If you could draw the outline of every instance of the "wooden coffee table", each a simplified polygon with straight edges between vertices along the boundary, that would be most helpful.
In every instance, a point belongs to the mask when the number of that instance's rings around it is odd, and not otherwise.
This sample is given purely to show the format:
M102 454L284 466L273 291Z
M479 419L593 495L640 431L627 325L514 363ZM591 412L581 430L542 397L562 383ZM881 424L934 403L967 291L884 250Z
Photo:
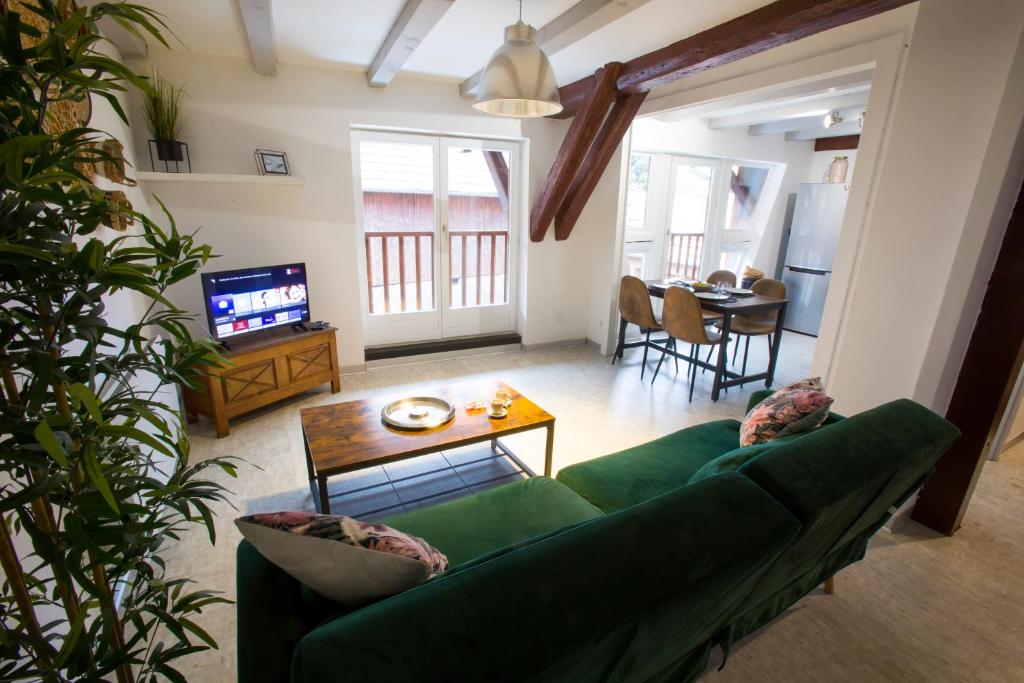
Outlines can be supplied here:
M327 483L330 476L394 462L447 449L490 441L493 449L500 451L531 477L534 473L501 441L500 437L539 428L547 428L544 475L551 475L555 418L502 381L459 384L425 393L448 400L455 408L455 418L440 427L421 431L399 430L384 424L381 418L381 409L399 396L359 400L302 409L300 413L310 485L317 512L330 513ZM499 388L507 389L513 397L506 418L490 419L484 409L466 410L466 403L476 400L488 402Z

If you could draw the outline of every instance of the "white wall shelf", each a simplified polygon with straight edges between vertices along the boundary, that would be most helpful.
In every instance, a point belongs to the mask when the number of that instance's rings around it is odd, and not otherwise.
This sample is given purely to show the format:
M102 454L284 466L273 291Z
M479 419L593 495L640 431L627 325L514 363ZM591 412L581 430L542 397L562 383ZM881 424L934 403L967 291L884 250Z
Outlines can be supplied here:
M139 182L204 183L271 185L300 186L304 184L304 178L292 176L244 174L177 173L152 172L139 171L136 175Z

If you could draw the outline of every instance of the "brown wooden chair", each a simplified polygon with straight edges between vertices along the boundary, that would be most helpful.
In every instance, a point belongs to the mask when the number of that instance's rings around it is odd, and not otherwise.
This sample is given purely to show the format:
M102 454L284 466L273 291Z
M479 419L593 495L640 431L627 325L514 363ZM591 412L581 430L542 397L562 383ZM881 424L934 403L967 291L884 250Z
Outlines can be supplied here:
M658 373L668 351L672 350L675 355L676 340L691 344L689 357L688 376L690 384L689 401L692 401L697 365L692 361L699 356L701 345L712 345L712 350L720 342L720 335L709 331L705 326L700 302L691 290L678 287L668 287L665 292L662 320L662 326L668 335L668 341L662 349L662 355L656 368L652 382L656 379Z
M652 345L650 336L652 332L661 332L663 328L654 313L649 291L643 280L630 275L624 275L620 281L619 300L620 323L618 344L612 359L612 364L618 359L622 358L624 349L639 346L644 347L641 375L642 380L646 367L648 352ZM627 344L625 340L626 327L631 323L637 325L645 336L644 340Z
M771 350L778 317L778 310L763 313L738 315L733 317L730 326L730 334L746 336L741 375L745 375L750 342L750 338L754 336L767 336L769 351ZM769 278L763 278L754 282L751 289L756 294L778 298L786 298L786 288L783 282ZM735 365L739 346L738 338L733 351L732 365Z
M727 270L716 270L709 275L704 281L710 284L717 284L721 282L730 287L736 287L737 275ZM721 321L723 317L722 313L704 311L703 315L706 325Z

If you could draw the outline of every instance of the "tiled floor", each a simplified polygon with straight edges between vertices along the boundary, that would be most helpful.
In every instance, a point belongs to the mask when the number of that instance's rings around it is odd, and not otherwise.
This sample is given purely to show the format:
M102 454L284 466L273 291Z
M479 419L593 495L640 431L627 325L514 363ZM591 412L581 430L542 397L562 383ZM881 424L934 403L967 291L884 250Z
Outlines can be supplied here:
M358 471L332 478L328 485L332 513L351 516L368 521L373 521L439 503L522 479L528 475L504 454L493 452L489 445L460 448Z
M895 534L881 533L874 541L866 559L837 576L837 595L811 594L771 625L738 644L723 672L707 671L705 678L717 681L1024 681L1024 462L1023 445L985 468L964 527L954 538L941 537L911 522ZM233 422L231 436L217 440L206 420L194 427L193 457L232 454L247 458L255 467L243 467L237 480L229 481L238 511L223 508L217 521L218 544L211 549L204 533L190 533L168 555L170 571L195 579L198 585L234 595L234 549L239 537L231 521L238 514L259 511L311 508L297 411L303 407L369 396L414 395L442 383L466 377L503 379L557 417L553 468L557 469L646 441L692 424L741 415L749 394L760 384L732 390L717 403L709 402L710 375L699 373L693 403L686 402L686 373L662 370L655 385L639 379L640 350L631 350L616 367L589 348L573 347L543 351L499 354L380 369L342 378L342 393L316 392ZM190 681L234 681L234 608L214 607L200 621L221 644L220 650L195 656L181 664ZM787 333L776 384L804 377L809 371L813 339ZM471 490L496 472L480 465L465 465L475 454L456 450L441 457ZM536 472L543 468L544 435L529 432L508 438L509 446ZM417 496L385 487L361 493L360 509L398 505ZM386 479L383 470L336 481L335 486L357 486ZM442 460L389 464L390 475L408 468L432 469ZM764 339L751 342L752 367L764 362Z

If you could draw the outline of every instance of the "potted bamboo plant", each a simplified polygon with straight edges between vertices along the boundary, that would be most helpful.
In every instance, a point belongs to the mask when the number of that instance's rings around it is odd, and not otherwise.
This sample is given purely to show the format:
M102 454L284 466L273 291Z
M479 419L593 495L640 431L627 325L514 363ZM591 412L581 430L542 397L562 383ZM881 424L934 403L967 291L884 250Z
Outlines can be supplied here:
M202 367L222 362L211 342L191 338L186 326L189 316L165 298L168 287L194 276L211 255L210 247L179 231L168 214L159 222L116 201L92 184L91 167L111 159L101 143L109 135L85 126L88 119L57 125L55 113L70 104L106 100L127 125L117 94L135 86L152 95L149 81L94 49L102 40L95 23L103 17L162 42L159 15L142 6L123 2L95 3L79 9L72 0L0 0L0 263L0 603L0 679L7 681L184 680L174 661L217 645L200 624L200 612L224 599L168 571L162 556L166 546L192 527L206 528L213 543L215 507L228 499L217 478L236 473L232 460L217 458L191 464L181 416L163 405L158 390L175 382L193 386ZM111 295L119 293L142 301L141 313L127 324L116 325L106 313ZM113 213L134 219L138 229L112 238L101 227Z
M181 114L181 105L184 93L183 87L176 86L154 71L151 80L150 86L143 94L144 107L143 112L145 123L154 140L159 160L166 161L180 162L184 160L184 146L180 139L184 124Z

